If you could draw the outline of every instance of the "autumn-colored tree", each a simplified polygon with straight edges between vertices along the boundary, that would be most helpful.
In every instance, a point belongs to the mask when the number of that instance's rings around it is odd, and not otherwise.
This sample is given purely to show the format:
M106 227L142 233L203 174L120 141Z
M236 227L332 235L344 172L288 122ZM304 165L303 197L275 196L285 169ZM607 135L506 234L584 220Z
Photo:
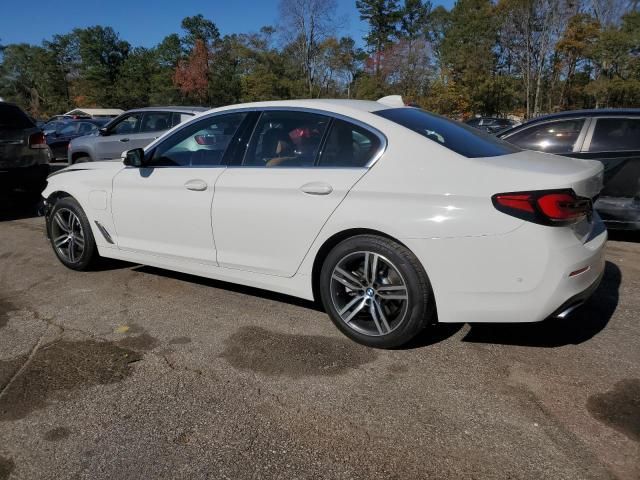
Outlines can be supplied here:
M173 80L175 84L185 96L199 103L204 103L207 101L208 91L209 67L209 53L205 42L201 39L197 39L191 52L188 59L182 60L177 65Z

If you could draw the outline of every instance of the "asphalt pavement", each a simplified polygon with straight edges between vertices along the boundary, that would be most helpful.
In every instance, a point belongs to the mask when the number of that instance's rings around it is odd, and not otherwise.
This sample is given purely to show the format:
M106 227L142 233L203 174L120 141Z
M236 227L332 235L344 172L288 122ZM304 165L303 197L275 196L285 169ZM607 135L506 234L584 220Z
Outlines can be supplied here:
M406 349L386 351L366 348L344 338L314 304L258 290L137 265L108 261L92 272L73 272L59 264L44 236L44 222L24 199L4 201L0 213L0 479L107 479L120 478L303 479L444 478L483 479L640 479L640 235L616 235L608 245L605 278L593 298L571 318L528 325L454 325L432 328Z

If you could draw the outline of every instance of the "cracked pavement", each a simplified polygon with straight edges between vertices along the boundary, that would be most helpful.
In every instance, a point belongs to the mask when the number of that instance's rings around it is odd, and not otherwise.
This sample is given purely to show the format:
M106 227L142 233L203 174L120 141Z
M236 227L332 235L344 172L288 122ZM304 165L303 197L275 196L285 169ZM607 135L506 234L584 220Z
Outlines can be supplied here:
M3 217L0 228L0 479L236 478L490 478L637 479L640 472L640 236L619 235L608 246L606 274L601 287L589 303L568 320L529 325L444 325L426 333L408 349L387 351L368 349L343 338L324 314L309 303L289 297L151 268L114 262L92 272L72 272L58 262L44 237L44 222L28 210Z

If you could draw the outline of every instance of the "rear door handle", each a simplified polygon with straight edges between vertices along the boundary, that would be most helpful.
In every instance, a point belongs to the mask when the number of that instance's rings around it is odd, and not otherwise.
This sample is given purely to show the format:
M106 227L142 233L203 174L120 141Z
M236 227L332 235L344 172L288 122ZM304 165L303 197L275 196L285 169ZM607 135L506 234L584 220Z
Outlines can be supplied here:
M187 181L184 185L186 189L194 191L202 191L206 190L208 185L205 181L197 179L194 179Z
M123 138L118 141L122 142L127 142L131 139L127 138Z
M326 183L320 182L310 182L300 187L300 190L304 193L311 195L326 195L331 194L333 190L332 186Z

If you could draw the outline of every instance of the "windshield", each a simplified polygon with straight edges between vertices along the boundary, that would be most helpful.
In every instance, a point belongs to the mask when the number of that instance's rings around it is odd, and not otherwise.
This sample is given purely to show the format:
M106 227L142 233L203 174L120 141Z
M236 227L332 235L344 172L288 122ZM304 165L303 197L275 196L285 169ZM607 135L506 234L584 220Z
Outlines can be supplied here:
M0 128L7 129L14 129L19 130L24 129L33 128L34 124L20 108L14 105L6 103L0 103Z
M374 112L375 114L399 124L461 155L471 158L500 156L520 151L519 148L482 131L469 126L423 110L415 108L406 107L402 108L387 109Z

